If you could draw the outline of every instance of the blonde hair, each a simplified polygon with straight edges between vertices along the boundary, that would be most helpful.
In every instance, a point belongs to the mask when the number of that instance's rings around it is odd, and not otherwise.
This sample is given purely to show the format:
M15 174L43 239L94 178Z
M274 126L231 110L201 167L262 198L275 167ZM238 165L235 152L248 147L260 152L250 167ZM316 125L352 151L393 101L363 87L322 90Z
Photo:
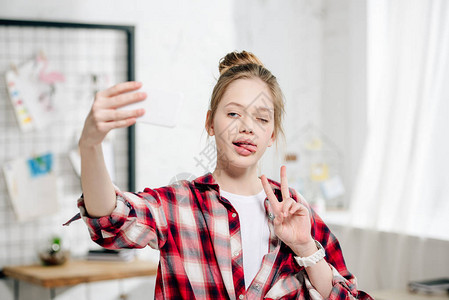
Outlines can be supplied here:
M210 111L210 115L206 125L208 129L211 128L215 114L219 104L229 85L234 81L240 79L260 78L265 83L271 92L274 109L274 136L276 140L276 144L278 147L278 137L282 137L285 143L285 136L282 124L283 115L285 114L284 107L283 94L275 76L271 73L253 53L245 51L237 52L234 51L221 58L219 62L219 68L220 76L214 88L211 96L209 109Z

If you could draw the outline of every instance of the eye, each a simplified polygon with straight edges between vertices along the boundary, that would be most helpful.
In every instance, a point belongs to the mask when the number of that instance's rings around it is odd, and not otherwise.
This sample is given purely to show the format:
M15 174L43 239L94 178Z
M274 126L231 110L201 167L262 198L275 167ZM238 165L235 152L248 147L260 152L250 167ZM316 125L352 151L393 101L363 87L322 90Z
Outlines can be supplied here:
M258 118L258 120L264 123L268 123L269 121L263 118Z
M237 117L238 115L238 114L234 112L231 112L227 114L228 116L233 117Z

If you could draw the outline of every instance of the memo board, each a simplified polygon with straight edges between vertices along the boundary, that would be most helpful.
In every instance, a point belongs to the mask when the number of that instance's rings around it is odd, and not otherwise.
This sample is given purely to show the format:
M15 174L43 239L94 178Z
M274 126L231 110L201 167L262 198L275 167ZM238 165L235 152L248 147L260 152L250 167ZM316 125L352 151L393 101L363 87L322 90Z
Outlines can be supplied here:
M0 19L0 166L2 170L7 163L18 158L40 157L43 153L51 153L55 176L59 188L64 194L60 199L58 217L53 219L59 226L68 216L63 213L77 205L72 200L68 201L62 200L69 195L81 194L80 181L69 155L77 146L77 142L85 119L91 107L95 92L122 81L134 80L134 26L19 20L8 20ZM56 108L52 121L41 128L24 131L15 106L5 75L12 70L19 70L26 62L33 61L37 57L45 59L48 76L58 73L63 77L60 82L55 84L57 92L52 99ZM32 228L41 225L44 229L38 234L47 234L55 224L47 220L18 222L14 215L7 187L6 178L0 170L0 235L0 239L7 242L0 249L1 256L0 266L7 259L11 262L24 263L30 259L30 253L17 254L16 248L22 248L24 242L28 245L33 239L18 238L17 236L37 236ZM107 135L114 153L112 159L115 172L114 183L131 191L135 190L135 130L133 125L126 129L118 129Z

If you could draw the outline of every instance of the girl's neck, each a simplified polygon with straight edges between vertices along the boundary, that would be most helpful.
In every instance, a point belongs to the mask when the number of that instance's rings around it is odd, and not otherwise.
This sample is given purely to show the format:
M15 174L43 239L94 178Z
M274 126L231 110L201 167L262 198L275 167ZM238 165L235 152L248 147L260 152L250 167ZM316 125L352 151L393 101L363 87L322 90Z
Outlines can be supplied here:
M259 193L263 188L262 184L260 180L257 175L257 168L255 165L254 168L225 168L227 169L216 168L213 173L213 177L220 187L221 190L224 190L230 193L241 195L254 195Z

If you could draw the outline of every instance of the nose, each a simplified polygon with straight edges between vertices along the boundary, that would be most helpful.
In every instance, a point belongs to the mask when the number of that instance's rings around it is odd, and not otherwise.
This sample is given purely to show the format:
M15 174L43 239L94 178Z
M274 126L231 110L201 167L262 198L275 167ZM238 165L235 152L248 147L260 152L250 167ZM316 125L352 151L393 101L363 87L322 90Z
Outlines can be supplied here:
M252 122L251 122L247 120L241 120L240 125L240 131L242 132L253 133L252 125L253 126Z

